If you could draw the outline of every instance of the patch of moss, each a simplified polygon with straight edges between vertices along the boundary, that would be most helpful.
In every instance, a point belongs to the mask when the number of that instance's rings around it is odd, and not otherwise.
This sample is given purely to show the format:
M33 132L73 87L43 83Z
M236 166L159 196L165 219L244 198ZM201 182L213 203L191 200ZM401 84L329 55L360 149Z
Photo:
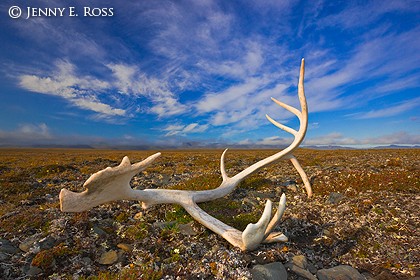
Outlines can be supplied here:
M80 277L79 280L118 280L122 279L127 280L135 280L139 279L146 280L157 280L162 278L163 274L162 269L155 270L152 265L144 264L146 265L138 266L132 265L128 268L124 269L118 273L114 273L106 271L102 271L96 276Z
M208 190L217 188L221 184L222 180L220 175L216 174L204 174L204 175L197 177L192 178L186 181L171 187L171 189L184 190Z
M38 207L31 207L13 214L5 219L0 220L0 232L4 231L12 233L16 233L19 232L20 234L24 233L31 232L37 229L43 229L48 230L51 214L47 215Z
M139 222L139 223L132 225L130 225L126 227L122 230L121 235L124 238L126 238L133 241L140 239L142 239L146 237L148 233L148 228L147 224L143 222Z
M205 211L223 222L240 230L244 230L246 226L250 223L256 223L261 215L261 211L260 207L255 209L251 212L247 213L243 213L243 210L240 202L227 198L221 198L216 200L200 204L200 207Z
M77 253L78 252L73 249L73 250L69 248L63 243L60 244L50 249L41 251L37 254L35 256L32 260L31 265L34 266L38 267L44 270L45 271L47 271L52 268L53 265L56 259L67 257L69 257L69 256Z
M128 212L124 211L120 213L115 217L115 220L120 223L126 222L130 218L130 214Z
M172 211L169 211L165 212L165 220L168 221L176 221L176 222L185 224L190 222L193 221L193 218L188 214L184 208L178 205L172 205Z
M272 187L273 183L271 180L257 176L250 176L252 177L246 179L245 181L241 182L238 188L245 189L250 190L248 189L257 190L262 190L267 189Z

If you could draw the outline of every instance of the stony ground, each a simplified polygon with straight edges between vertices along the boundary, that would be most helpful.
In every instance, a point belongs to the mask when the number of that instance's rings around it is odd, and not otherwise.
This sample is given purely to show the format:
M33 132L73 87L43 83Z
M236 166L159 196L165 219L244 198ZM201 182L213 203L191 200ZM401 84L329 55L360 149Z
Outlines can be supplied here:
M334 267L340 264L348 264L366 276L378 279L404 279L420 275L420 237L419 233L420 175L420 150L360 150L318 151L301 149L295 154L310 178L315 197L307 199L299 176L290 163L282 161L268 167L249 178L227 197L200 205L205 211L242 231L248 223L259 220L266 199L278 200L283 191L287 197L287 208L279 227L289 238L289 242L262 246L255 251L243 253L190 218L181 207L173 205L159 205L143 211L138 201L123 201L106 204L83 213L62 213L59 208L58 195L62 187L78 192L83 190L83 183L91 174L108 166L117 166L124 155L128 155L132 162L140 161L154 152L146 151L51 150L1 149L0 154L0 279L251 279L250 269L256 265L277 262L287 263L295 256L305 256L313 275L318 269ZM132 179L132 188L210 189L220 185L219 162L221 151L199 151L163 151L162 157L152 166ZM276 151L261 150L257 151L229 151L226 160L228 173L232 175ZM289 272L289 279L300 279L293 272Z

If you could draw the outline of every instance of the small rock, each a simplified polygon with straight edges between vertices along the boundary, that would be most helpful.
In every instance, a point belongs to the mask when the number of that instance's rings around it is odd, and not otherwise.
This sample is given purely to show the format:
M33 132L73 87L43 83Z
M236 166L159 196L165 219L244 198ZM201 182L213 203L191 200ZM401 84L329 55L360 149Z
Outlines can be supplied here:
M264 280L287 280L287 272L285 268L282 263L278 262L268 264L264 265L257 265L252 268L250 272L251 272L252 276L253 279Z
M258 201L259 200L273 199L275 196L275 194L273 193L269 193L257 191L251 191L247 194L251 197L255 197Z
M105 236L108 234L105 231L98 226L94 225L92 229L94 233L95 233L100 236Z
M33 246L37 245L38 241L41 237L41 235L40 234L36 234L27 238L19 245L19 249L25 252L29 252Z
M317 278L308 271L303 268L292 263L289 263L284 266L289 269L299 276L305 278L305 279L316 280Z
M13 245L10 241L4 239L0 239L0 252L8 254L16 254L20 252L19 249L14 246Z
M86 265L91 265L92 264L92 260L88 257L83 257L82 260L83 264Z
M332 192L331 192L329 196L328 201L331 204L336 204L345 197L344 196L344 195L340 193Z
M322 269L324 266L322 262L320 260L318 263L317 261L316 267L318 267L318 269Z
M317 275L318 279L321 280L364 280L365 278L354 268L350 266L346 265L342 265L328 269L324 269L318 270Z
M193 222L191 222L187 224L179 224L179 229L181 234L188 236L195 235L197 235L197 233L194 229L193 226Z
M116 251L114 250L110 250L110 251L103 253L98 261L98 263L105 265L110 265L118 261L118 255Z
M213 246L211 250L212 253L215 254L220 250L220 246L216 244L216 245Z
M7 253L0 252L0 262L4 261L10 258L9 255L5 254Z
M133 246L129 244L124 243L120 243L116 246L119 248L127 252L132 252L133 248Z
M40 240L39 241L40 249L43 250L45 250L53 248L56 242L57 241L53 238L49 236L48 236Z
M298 191L297 186L293 184L294 185L289 185L288 184L287 189L291 191L296 192Z
M31 266L27 272L26 271L27 276L33 277L38 275L42 273L43 272L42 269L39 268L35 266Z
M259 204L258 200L254 198L248 197L246 197L244 198L242 203L247 205L251 207L257 207Z
M306 257L303 255L297 255L292 258L292 263L295 265L300 267L301 268L306 269L307 267L307 263L308 265Z
M288 187L294 185L295 187L297 182L294 180L288 180L286 181L283 183L282 182L282 186Z
M363 277L365 277L366 280L374 280L374 279L373 275L368 272L364 272L362 273L361 273Z
M316 275L317 271L317 269L312 263L308 263L308 267L307 268L310 273Z
M329 230L325 229L322 231L322 235L326 237L332 237L334 236L333 229Z

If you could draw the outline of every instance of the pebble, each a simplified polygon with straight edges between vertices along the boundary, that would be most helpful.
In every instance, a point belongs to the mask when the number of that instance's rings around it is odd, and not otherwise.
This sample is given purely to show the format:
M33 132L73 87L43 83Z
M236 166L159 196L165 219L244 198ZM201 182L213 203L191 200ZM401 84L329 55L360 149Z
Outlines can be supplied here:
M119 248L127 252L132 252L133 248L133 246L129 244L124 243L120 243L116 246Z
M103 253L98 261L98 263L105 265L110 265L116 263L118 259L118 255L116 251L114 250L110 250L110 251Z
M296 192L298 191L297 186L293 184L294 185L289 185L288 184L287 189L291 191Z
M307 258L303 255L297 255L292 257L292 259L289 263L285 264L285 267L289 269L299 276L304 278L313 280L317 279L314 275L317 271L315 267L312 264L308 263Z
M1 253L12 254L17 254L19 251L20 253L19 249L14 246L13 245L10 241L4 239L0 239L0 251Z
M340 193L335 192L331 192L329 196L328 201L331 204L336 204L344 198L344 195Z
M311 263L308 263L308 267L307 268L310 273L316 275L317 271L316 267Z
M53 248L56 242L56 240L52 237L48 236L38 241L41 250L45 250Z
M297 256L293 256L292 261L293 264L300 267L301 268L306 269L308 264L306 257L303 255L295 255Z
M257 265L255 266L251 269L252 279L267 280L287 280L287 272L285 268L282 263L278 262L268 264L264 265Z
M299 266L292 263L289 263L284 266L289 269L299 276L304 278L307 279L311 280L315 280L318 278L305 269Z
M95 233L100 236L105 236L108 234L105 231L98 226L94 225L92 229L94 233Z
M328 269L324 269L318 270L317 275L318 279L321 280L365 280L364 276L359 273L356 269L350 266L346 265L341 265Z
M257 207L259 204L258 200L253 198L247 197L244 198L242 203L247 205L251 207Z
M191 222L187 224L179 224L179 227L178 225L181 234L188 236L197 235L198 233L194 230L193 226L193 222Z
M38 242L39 239L40 241L41 236L40 234L36 234L27 238L19 245L19 249L25 252L29 252L33 246L34 247Z
M26 271L27 276L33 277L38 275L42 273L43 272L42 269L39 268L35 266L31 266L27 272Z
M0 262L4 261L10 258L9 255L5 254L7 253L0 252Z
M86 265L91 265L92 264L92 260L88 257L83 257L82 260L83 264Z

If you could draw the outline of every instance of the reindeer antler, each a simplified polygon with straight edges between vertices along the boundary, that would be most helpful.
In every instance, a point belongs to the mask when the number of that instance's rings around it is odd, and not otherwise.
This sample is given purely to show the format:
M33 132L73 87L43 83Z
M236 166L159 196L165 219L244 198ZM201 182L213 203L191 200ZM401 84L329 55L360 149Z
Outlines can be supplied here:
M141 200L145 209L153 204L171 203L181 205L192 217L206 227L224 238L233 245L243 250L254 250L262 243L287 241L285 234L272 232L279 222L284 212L286 204L285 193L281 196L277 211L271 219L272 202L267 200L264 211L259 221L255 224L249 224L243 232L233 228L208 214L199 207L197 203L218 199L232 192L237 185L251 174L273 162L282 159L290 159L302 178L309 198L313 194L308 178L297 160L291 153L302 143L307 129L308 112L303 84L304 74L304 62L302 58L298 88L298 94L301 106L300 110L271 98L275 103L290 111L299 118L300 126L297 131L274 120L267 115L268 120L278 127L295 136L292 144L285 149L250 166L233 177L229 177L226 172L224 163L227 150L222 153L221 160L221 173L223 181L219 187L215 189L202 191L192 191L157 189L133 190L130 186L130 179L151 164L161 153L156 153L143 161L132 165L126 156L118 167L109 167L92 175L84 184L87 189L81 193L74 193L63 188L59 194L61 210L65 212L81 212L107 202L118 200Z

